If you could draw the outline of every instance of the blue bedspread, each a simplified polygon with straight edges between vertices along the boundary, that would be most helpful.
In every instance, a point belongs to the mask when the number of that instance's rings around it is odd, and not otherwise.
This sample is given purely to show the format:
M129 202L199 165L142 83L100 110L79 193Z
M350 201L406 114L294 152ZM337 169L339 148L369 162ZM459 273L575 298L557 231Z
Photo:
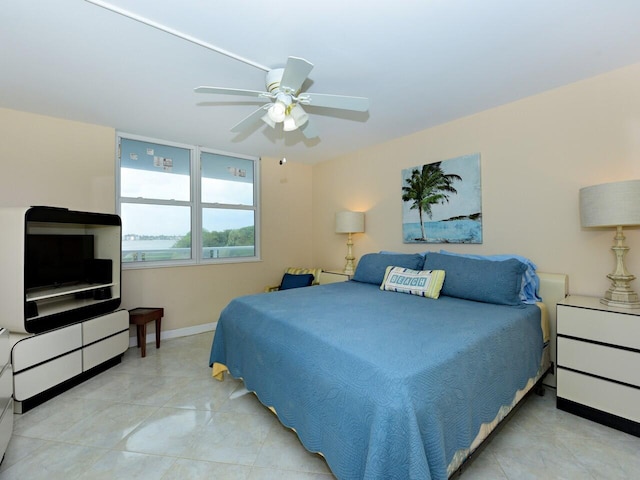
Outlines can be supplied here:
M216 330L209 363L225 363L233 377L242 377L247 388L255 392L263 404L274 407L282 424L295 429L307 450L322 453L335 476L342 479L447 479L447 467L456 451L470 446L482 423L493 420L501 406L510 404L514 396L538 370L543 346L539 308L533 304L520 307L494 305L440 296L437 300L381 290L376 286L353 281L236 298L222 311Z

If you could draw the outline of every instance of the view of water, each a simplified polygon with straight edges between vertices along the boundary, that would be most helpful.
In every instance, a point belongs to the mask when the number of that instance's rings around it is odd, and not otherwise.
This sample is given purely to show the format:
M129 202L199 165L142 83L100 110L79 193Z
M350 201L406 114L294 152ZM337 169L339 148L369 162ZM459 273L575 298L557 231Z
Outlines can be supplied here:
M425 234L427 238L426 242L418 240L421 236L421 229L419 223L403 223L403 239L405 243L482 243L482 222L475 220L467 220L459 220L436 222L424 222Z
M192 258L192 253L190 248L172 248L177 240L122 240L122 247L123 254L122 261L125 263L136 262L146 262L180 260L186 260ZM252 245L250 246L204 247L201 253L203 259L212 259L238 257L250 257L255 255L255 247Z
M176 242L176 240L122 240L122 251L142 250L140 251L152 250L167 249L172 247Z

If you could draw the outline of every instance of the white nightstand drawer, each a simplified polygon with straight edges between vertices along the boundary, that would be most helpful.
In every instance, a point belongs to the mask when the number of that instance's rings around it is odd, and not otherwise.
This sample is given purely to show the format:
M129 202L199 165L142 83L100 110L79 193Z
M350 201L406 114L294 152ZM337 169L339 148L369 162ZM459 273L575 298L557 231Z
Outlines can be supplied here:
M557 333L621 346L640 350L640 318L634 314L623 314L615 312L584 308L577 308L560 304L558 304L558 312Z
M558 378L557 394L558 398L565 399L625 418L640 423L640 389L626 386L574 372L558 368L557 373Z
M567 338L558 337L557 362L558 366L578 370L640 387L640 353L634 352Z

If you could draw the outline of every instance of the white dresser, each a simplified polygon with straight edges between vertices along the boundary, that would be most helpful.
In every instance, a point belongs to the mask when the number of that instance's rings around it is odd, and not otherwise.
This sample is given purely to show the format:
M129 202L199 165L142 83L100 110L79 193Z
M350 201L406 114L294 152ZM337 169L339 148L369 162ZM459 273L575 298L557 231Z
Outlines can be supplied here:
M600 303L597 297L569 296L557 305L557 407L564 410L640 437L640 309L610 308Z
M129 343L129 316L127 310L118 310L113 312L60 328L35 335L15 333L11 333L13 378L14 407L15 413L23 413L52 397L120 362L122 354L127 350Z
M10 361L10 354L11 350L8 330L4 329L0 329L0 459L4 459L4 455L13 431L13 382L12 369Z

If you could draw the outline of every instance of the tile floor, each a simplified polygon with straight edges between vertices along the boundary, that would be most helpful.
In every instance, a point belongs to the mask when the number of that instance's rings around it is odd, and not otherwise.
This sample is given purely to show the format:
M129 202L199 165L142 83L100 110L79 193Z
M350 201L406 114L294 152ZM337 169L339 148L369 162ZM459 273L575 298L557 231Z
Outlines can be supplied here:
M148 344L146 358L141 359L136 348L127 350L121 364L22 415L15 415L15 429L0 471L0 479L65 479L163 479L332 480L332 476L322 457L306 452L292 432L281 426L274 416L251 395L237 397L232 393L242 386L240 382L228 379L223 382L213 380L207 365L212 332L163 341L160 351ZM555 392L548 388L545 397L531 396L512 418L461 475L462 480L483 479L640 479L640 439L605 427L555 409Z

